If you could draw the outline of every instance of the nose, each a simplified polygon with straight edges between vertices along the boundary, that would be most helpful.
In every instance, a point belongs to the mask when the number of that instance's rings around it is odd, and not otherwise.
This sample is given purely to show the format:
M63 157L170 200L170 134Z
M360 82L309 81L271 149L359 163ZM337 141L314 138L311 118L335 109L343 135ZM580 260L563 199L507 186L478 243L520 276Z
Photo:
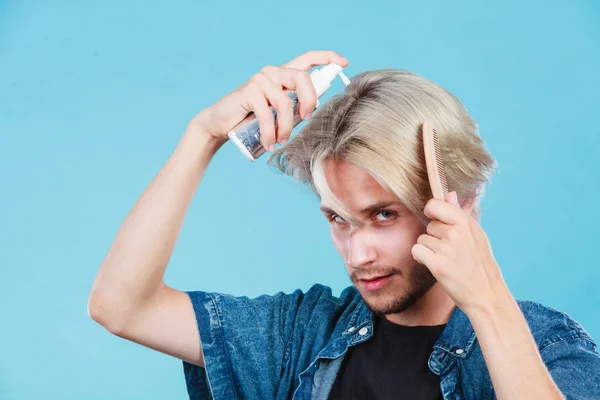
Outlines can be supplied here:
M371 244L373 239L369 234L369 233L363 230L354 230L349 236L347 240L347 258L346 262L349 267L354 268L359 268L375 261L376 257L375 247Z

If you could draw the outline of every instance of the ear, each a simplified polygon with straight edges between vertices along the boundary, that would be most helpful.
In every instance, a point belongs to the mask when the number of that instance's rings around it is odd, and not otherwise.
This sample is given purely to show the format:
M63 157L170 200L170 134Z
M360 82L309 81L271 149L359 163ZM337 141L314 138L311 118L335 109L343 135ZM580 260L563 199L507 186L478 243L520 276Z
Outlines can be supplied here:
M449 202L449 203L461 208L464 212L470 215L474 209L475 203L474 199L470 198L466 198L459 200L456 192L452 191L447 194L445 201Z
M461 204L461 209L469 214L472 214L473 208L474 210L475 204L474 199L462 199Z

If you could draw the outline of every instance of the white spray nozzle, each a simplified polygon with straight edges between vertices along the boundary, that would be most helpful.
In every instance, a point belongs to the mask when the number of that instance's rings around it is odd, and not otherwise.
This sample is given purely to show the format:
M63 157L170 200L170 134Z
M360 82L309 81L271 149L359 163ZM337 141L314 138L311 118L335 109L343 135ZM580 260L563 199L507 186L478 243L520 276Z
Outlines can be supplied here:
M350 81L342 71L341 70L338 74L342 80L342 81L346 87L347 86L350 85Z
M310 75L318 97L319 97L330 87L331 83L338 74L346 86L350 84L350 80L346 77L342 71L344 69L339 65L333 62L320 69L313 71Z

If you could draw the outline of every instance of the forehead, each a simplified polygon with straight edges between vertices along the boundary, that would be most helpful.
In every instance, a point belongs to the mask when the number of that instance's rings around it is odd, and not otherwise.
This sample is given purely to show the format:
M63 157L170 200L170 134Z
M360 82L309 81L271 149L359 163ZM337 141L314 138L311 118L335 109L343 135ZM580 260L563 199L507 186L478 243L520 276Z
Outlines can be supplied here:
M326 160L323 165L328 186L334 195L353 213L357 214L375 204L385 202L398 202L397 198L393 193L382 186L377 181L368 171L352 163L344 161L338 161ZM321 204L328 209L332 207L328 204ZM395 205L401 205L400 202Z

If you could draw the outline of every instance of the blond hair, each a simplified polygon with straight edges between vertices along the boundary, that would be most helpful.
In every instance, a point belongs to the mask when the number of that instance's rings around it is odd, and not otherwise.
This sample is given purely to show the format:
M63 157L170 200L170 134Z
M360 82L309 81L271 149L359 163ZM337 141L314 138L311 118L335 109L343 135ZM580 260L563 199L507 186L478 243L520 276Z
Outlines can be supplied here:
M387 69L365 72L353 77L344 92L333 97L319 108L303 128L285 145L275 150L266 161L269 165L309 186L316 195L346 221L359 225L361 224L333 194L327 184L324 167L325 160L350 162L368 171L378 183L391 192L425 225L429 220L423 213L424 206L432 196L428 181L423 152L421 132L423 122L427 120L436 128L450 191L456 191L461 205L474 202L473 216L480 220L480 203L486 183L490 180L497 165L478 133L476 125L461 102L453 95L438 85L416 74L401 70Z

